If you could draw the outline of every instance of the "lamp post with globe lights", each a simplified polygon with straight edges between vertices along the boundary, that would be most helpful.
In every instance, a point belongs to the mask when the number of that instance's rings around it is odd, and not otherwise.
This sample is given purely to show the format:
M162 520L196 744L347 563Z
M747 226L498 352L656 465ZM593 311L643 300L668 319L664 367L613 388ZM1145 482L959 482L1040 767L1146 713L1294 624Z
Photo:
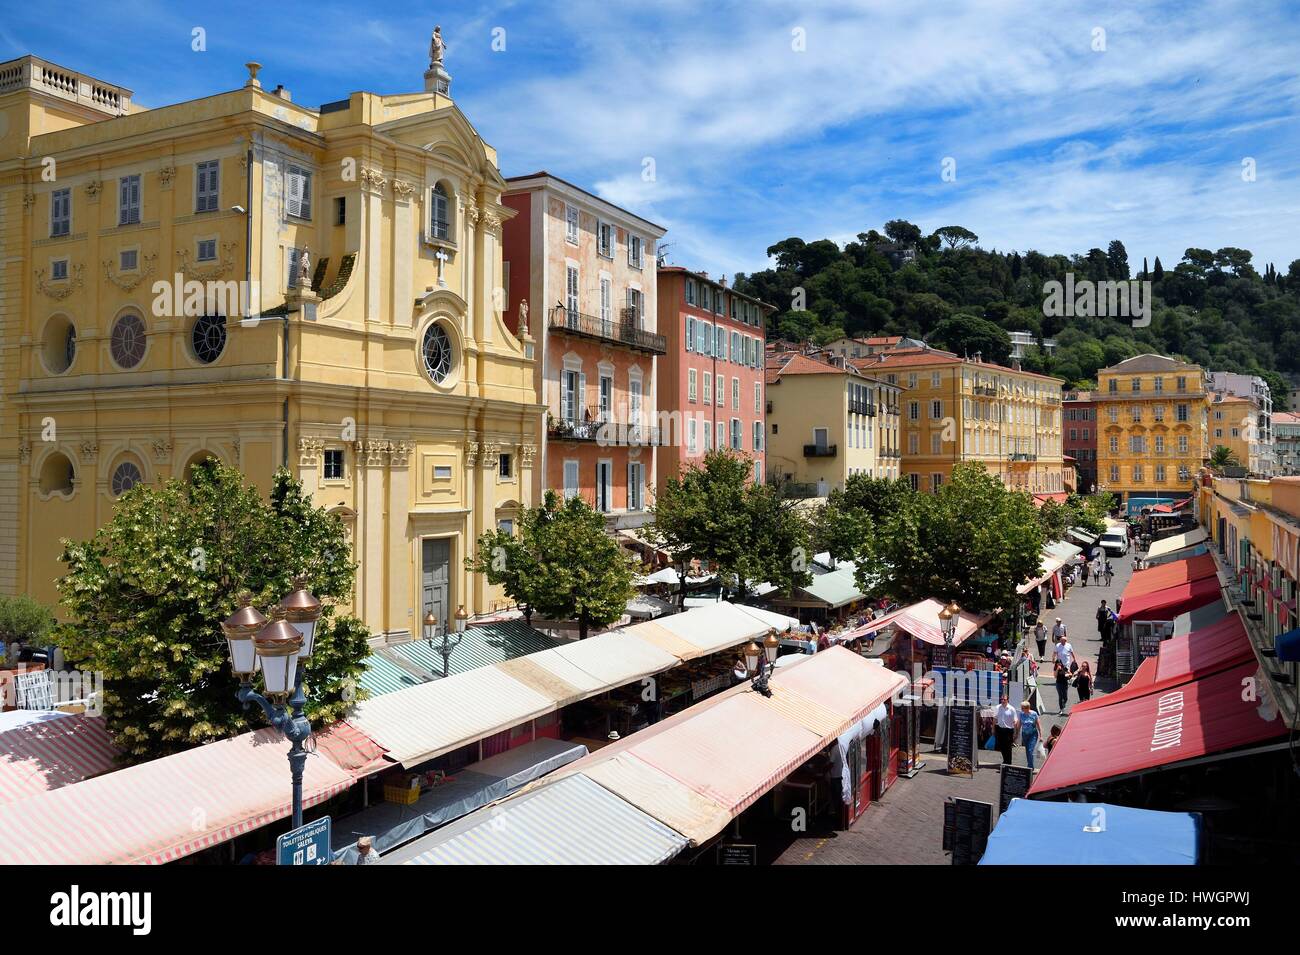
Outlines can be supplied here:
M292 784L293 829L302 826L302 784L307 752L305 745L312 732L311 725L305 714L306 697L304 687L305 667L312 657L321 611L320 601L307 589L305 577L293 581L294 589L273 608L270 620L252 606L248 593L240 595L240 607L220 625L227 642L232 670L241 682L236 696L247 711L254 702L258 704L273 727L291 742L289 758ZM263 693L254 689L253 677L261 672Z
M761 647L752 640L745 648L743 652L748 672L754 675L752 682L752 688L767 698L772 696L769 682L780 645L775 629L770 629Z

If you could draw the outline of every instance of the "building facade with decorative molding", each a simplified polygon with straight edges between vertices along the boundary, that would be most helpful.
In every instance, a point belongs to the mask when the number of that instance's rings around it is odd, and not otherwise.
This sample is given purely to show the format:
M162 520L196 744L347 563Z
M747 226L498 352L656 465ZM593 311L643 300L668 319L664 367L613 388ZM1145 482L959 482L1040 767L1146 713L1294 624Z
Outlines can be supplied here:
M353 609L379 637L417 636L426 610L448 625L462 603L470 613L486 611L497 594L462 565L477 536L531 504L539 411L531 350L503 322L501 231L508 216L496 156L451 99L440 55L425 76L424 92L383 96L364 92L315 108L296 104L286 89L264 90L254 63L238 89L146 111L131 103L130 91L28 55L0 66L0 593L24 592L55 605L61 538L85 538L112 516L116 498L134 485L183 477L191 464L211 456L238 467L264 492L281 465L301 480L317 502L349 523L358 570Z

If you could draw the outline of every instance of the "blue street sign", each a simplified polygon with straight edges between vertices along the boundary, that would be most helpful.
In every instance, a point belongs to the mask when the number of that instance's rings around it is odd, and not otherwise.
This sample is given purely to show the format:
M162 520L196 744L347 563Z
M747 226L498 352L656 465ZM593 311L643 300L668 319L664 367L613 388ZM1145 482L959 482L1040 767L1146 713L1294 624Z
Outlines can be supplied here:
M332 859L331 846L331 818L326 816L281 835L277 838L277 864L284 866L323 865L330 863Z

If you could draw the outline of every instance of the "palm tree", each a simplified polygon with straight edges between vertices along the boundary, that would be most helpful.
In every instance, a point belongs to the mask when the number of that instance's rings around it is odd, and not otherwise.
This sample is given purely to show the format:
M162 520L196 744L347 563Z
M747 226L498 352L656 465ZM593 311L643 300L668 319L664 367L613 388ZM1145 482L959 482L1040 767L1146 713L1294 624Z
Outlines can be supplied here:
M1240 462L1233 450L1224 446L1216 446L1213 450L1209 462L1210 467L1216 471L1220 471L1227 467L1235 467L1240 466Z

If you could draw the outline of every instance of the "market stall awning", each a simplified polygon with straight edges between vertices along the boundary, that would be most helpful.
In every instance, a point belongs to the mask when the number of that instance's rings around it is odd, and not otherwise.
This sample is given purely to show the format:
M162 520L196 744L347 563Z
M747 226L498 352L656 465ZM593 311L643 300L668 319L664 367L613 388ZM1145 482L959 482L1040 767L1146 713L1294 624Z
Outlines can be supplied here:
M1195 814L1156 811L1099 803L1051 802L1015 798L999 818L979 864L1036 866L1046 863L1054 865L1196 865L1199 853L1199 819ZM1051 845L1051 852L1044 856L1043 844Z
M1039 493L1033 494L1032 499L1035 506L1040 508L1049 501L1053 501L1058 503L1062 503L1066 501L1068 497L1068 492L1049 492L1047 493Z
M1110 705L1207 676L1253 659L1253 654L1246 631L1238 615L1233 613L1212 626L1185 635L1171 637L1160 642L1156 655L1145 658L1131 679L1115 692L1095 697L1075 705L1073 712Z
M6 803L73 784L117 769L119 751L110 738L103 718L54 712L46 714L47 718L28 722L0 733L0 803Z
M883 628L892 625L920 640L936 645L943 645L945 641L939 625L938 615L945 605L933 597L881 617L860 628L859 636L878 631ZM966 641L992 617L991 613L977 614L962 610L953 640L954 647Z
M1173 623L1173 636L1180 636L1211 627L1230 615L1235 615L1235 611L1229 609L1221 602L1216 602L1187 612L1174 618Z
M357 861L356 840L363 835L371 835L373 848L381 854L507 796L533 781L587 754L585 745L542 737L460 769L426 792L410 805L382 802L334 822L334 857L349 865Z
M201 746L181 753L137 765L0 806L0 864L159 864L173 861L291 815L291 794L287 756L290 744L270 728ZM320 753L306 759L303 788L303 806L310 807L351 786L355 776ZM32 839L33 825L44 823L57 828L48 838Z
M560 642L532 628L521 619L507 619L467 625L447 662L451 676L553 648ZM442 679L443 656L425 640L417 639L383 647L380 654L395 657L407 667L428 675L430 679Z
M419 844L420 852L405 864L434 865L648 865L666 862L687 846L686 838L584 776L571 776L469 817L467 826L452 826Z
M1122 777L1213 754L1223 754L1282 736L1287 728L1274 710L1263 706L1264 694L1253 700L1242 689L1259 674L1257 663L1253 660L1213 675L1164 690L1157 689L1131 700L1085 710L1075 709L1029 792L1031 796L1043 796Z
M1218 576L1214 557L1206 554L1187 559L1137 571L1132 575L1121 596L1126 601L1133 597L1201 579Z
M1221 599L1222 587L1216 575L1158 590L1146 592L1138 596L1123 598L1119 619L1121 623L1139 620L1169 621L1182 614Z
M1171 536L1153 542L1147 553L1147 559L1159 557L1172 552L1204 542L1209 535L1203 527L1196 527L1184 533Z
M687 659L724 650L763 636L774 624L768 620L760 618L751 612L752 608L745 608L724 601L693 609L689 612L667 616L653 622L653 626L669 633L695 649L693 655L680 657ZM627 628L628 633L639 635L641 624ZM779 620L786 621L787 627L792 618L776 615Z
M864 592L858 587L855 577L856 571L850 566L814 575L812 581L798 590L830 609L835 609L865 598Z
M494 666L487 666L440 680L362 701L348 718L351 723L386 749L394 760L409 767L554 710L557 704L551 696L543 695Z

